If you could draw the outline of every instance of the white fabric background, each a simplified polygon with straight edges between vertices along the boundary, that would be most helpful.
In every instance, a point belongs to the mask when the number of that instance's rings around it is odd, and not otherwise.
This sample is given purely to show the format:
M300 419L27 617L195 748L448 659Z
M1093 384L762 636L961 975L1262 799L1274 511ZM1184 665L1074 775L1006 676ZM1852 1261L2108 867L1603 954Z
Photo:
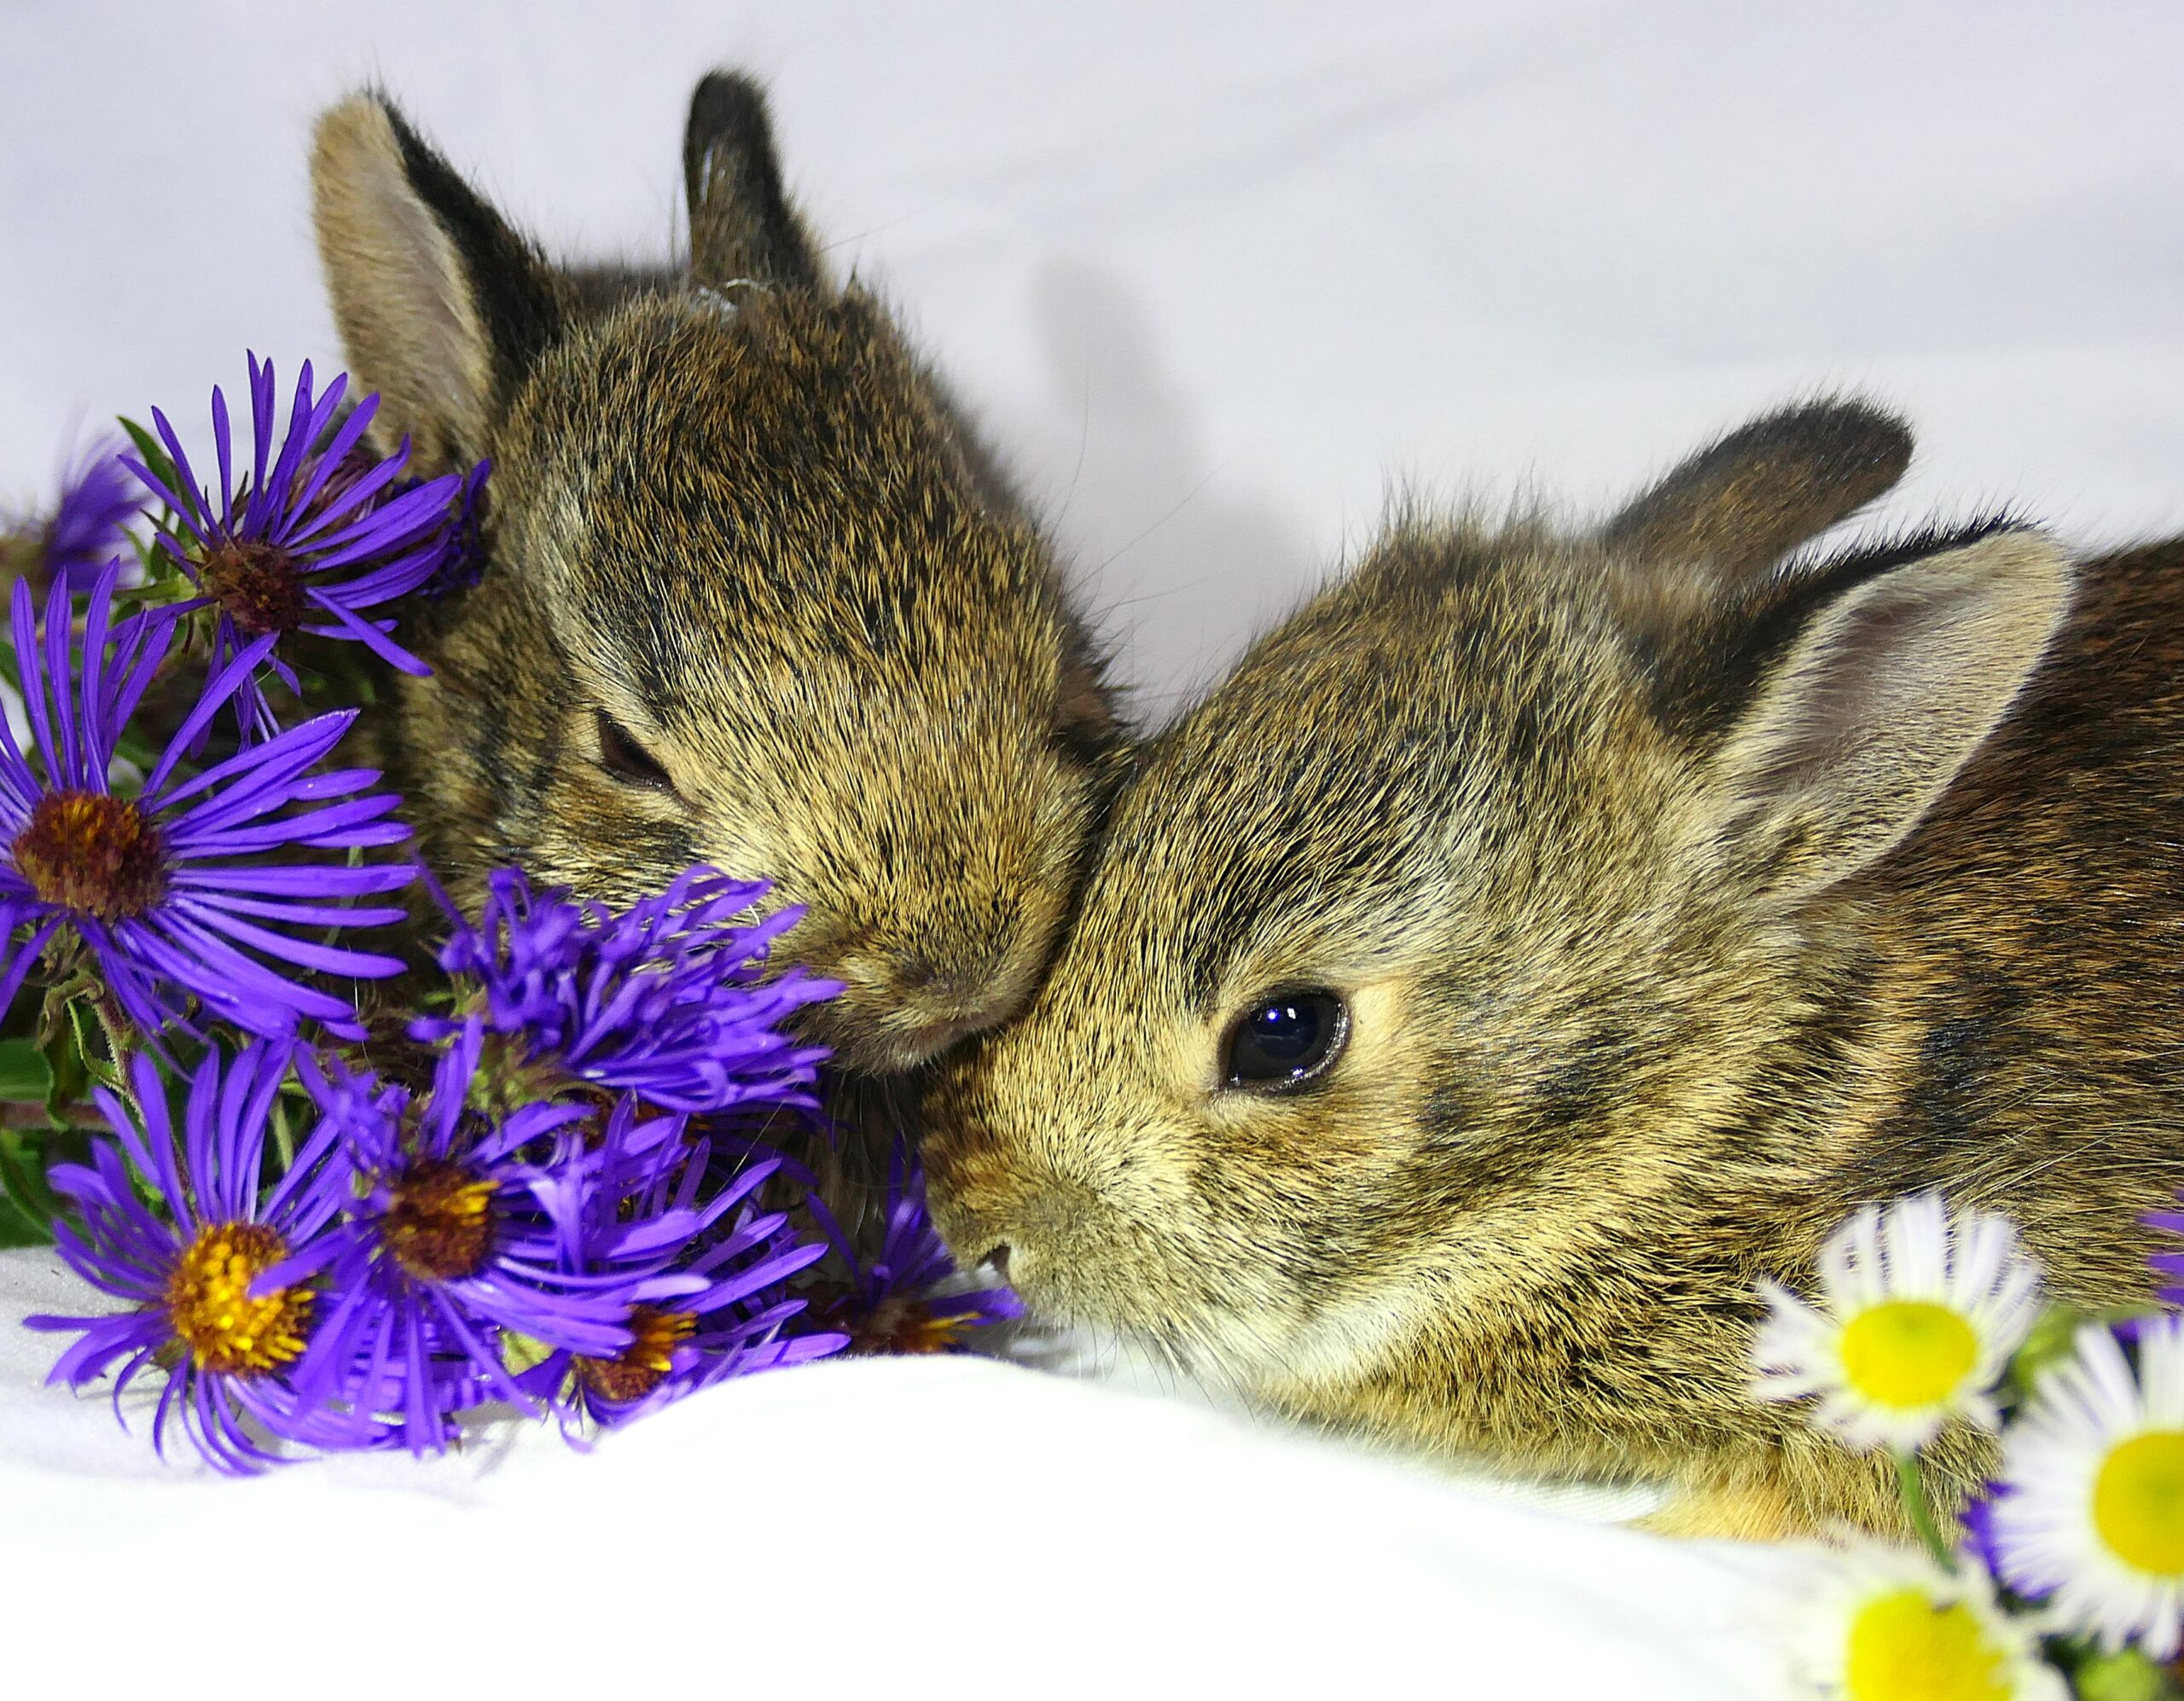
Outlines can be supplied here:
M1392 481L1504 501L1527 489L1592 510L1743 414L1817 388L1862 387L1910 411L1924 444L1894 517L2012 503L2089 541L2168 530L2184 514L2184 151L2177 144L2184 13L2172 4L1469 5L100 4L0 1L0 503L42 498L67 443L117 409L200 418L211 381L240 382L242 350L339 363L311 249L303 160L311 113L374 77L521 222L563 252L661 251L678 216L677 142L689 86L712 63L743 63L770 78L789 175L838 260L886 289L1048 509L1149 716L1161 713L1365 535ZM9 1683L67 1670L84 1679L434 1695L503 1675L723 1689L789 1672L796 1639L841 1682L916 1692L1360 1692L1383 1682L1443 1695L1756 1696L1775 1692L1770 1624L1793 1560L1664 1544L1463 1498L1415 1474L1249 1431L1205 1410L967 1362L830 1367L717 1392L580 1460L531 1444L437 1468L312 1466L245 1488L195 1483L114 1437L104 1408L35 1389L49 1344L0 1332L0 1585ZM0 1311L61 1301L49 1257L0 1258Z

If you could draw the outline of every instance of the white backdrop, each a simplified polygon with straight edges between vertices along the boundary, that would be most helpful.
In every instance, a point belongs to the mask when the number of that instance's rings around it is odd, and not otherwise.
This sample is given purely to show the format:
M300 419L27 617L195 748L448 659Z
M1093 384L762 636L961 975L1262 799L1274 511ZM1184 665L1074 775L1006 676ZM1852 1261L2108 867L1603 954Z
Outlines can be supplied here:
M752 66L772 82L788 174L838 259L886 288L1043 498L1157 713L1370 525L1391 477L1505 495L1524 483L1594 508L1741 415L1815 386L1861 386L1912 412L1924 445L1898 513L2013 501L2085 537L2126 536L2184 522L2184 11L2168 0L2094 4L1839 0L1824 8L1665 3L883 5L432 3L9 3L0 22L0 495L35 495L73 427L154 401L196 415L214 379L239 381L242 349L339 361L310 240L303 150L315 110L374 77L526 226L567 253L662 252L679 213L679 128L695 76L717 61Z
M835 255L897 301L1050 514L1153 717L1362 537L1392 479L1504 496L1527 485L1594 508L1743 414L1816 387L1863 387L1914 415L1924 447L1894 515L2010 502L2090 540L2184 524L2184 8L2137 4L1392 5L119 4L0 0L0 503L43 496L67 443L117 409L199 415L212 381L239 382L243 350L338 362L310 241L303 149L314 111L372 77L549 248L659 253L678 218L677 139L689 86L713 63L749 65L770 79L791 181ZM1124 1682L1280 1692L1429 1662L1437 1694L1767 1694L1770 1566L1484 1508L1328 1454L1249 1437L1212 1418L986 1367L858 1366L708 1396L600 1458L404 1477L314 1469L260 1489L199 1489L111 1442L103 1410L32 1389L38 1356L14 1340L0 1360L0 1578L38 1576L35 1596L9 1595L9 1665L83 1634L117 1577L138 1582L140 1640L224 1635L280 1591L280 1649L354 1645L367 1656L300 1684L323 1694L404 1673L427 1695L539 1633L502 1617L566 1591L579 1627L567 1669L719 1682L779 1662L762 1628L784 1611L868 1686L1109 1693ZM651 1605L686 1628L654 1662L614 1665ZM0 1261L0 1296L20 1310L51 1261ZM1491 1643L1497 1628L1542 1639L1544 1666ZM763 1530L796 1525L784 1577ZM787 1460L817 1447L816 1488ZM612 1623L584 1642L582 1602ZM467 1611L419 1590L473 1589Z

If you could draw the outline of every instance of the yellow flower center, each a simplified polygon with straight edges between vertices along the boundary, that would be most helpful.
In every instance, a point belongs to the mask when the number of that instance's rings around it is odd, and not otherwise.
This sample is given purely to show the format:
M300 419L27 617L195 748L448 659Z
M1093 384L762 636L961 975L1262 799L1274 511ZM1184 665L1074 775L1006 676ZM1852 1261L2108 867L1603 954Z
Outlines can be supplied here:
M485 1264L491 1251L496 1226L496 1181L478 1178L459 1164L443 1158L418 1158L409 1164L395 1181L381 1226L382 1240L396 1263L412 1277L427 1281L454 1280L474 1275Z
M177 1258L166 1283L166 1305L171 1326L199 1369L226 1376L266 1373L295 1358L303 1350L304 1335L315 1296L307 1287L282 1287L253 1298L249 1291L257 1276L287 1257L287 1245L279 1233L259 1223L235 1222L203 1227Z
M63 789L43 796L11 845L15 866L42 902L83 912L108 922L143 914L165 897L168 881L165 845L157 827L137 803L106 794Z
M1991 1642L1975 1612L1962 1604L1941 1605L1918 1588L1907 1588L1873 1598L1858 1611L1849 1628L1845 1689L1850 1701L2008 1701L2013 1690L2004 1652Z
M1979 1342L1974 1329L1960 1314L1945 1306L1927 1302L1901 1300L1883 1303L1856 1314L1843 1328L1839 1351L1846 1378L1853 1390L1875 1405L1902 1410L1917 1409L1943 1401L1957 1390L1978 1361Z
M2184 1576L2184 1431L2164 1431L2140 1435L2116 1447L2105 1460L2095 1479L2092 1512L2097 1532L2108 1548L2125 1564L2139 1570L2168 1577Z
M850 1350L854 1353L935 1354L956 1350L968 1333L974 1320L967 1313L940 1317L924 1302L891 1296L880 1301L868 1315L845 1326L851 1338Z
M577 1356L572 1367L578 1381L596 1396L619 1402L630 1402L649 1394L671 1371L673 1354L695 1328L696 1316L688 1313L666 1311L645 1304L633 1307L628 1323L635 1339L617 1358L607 1359Z

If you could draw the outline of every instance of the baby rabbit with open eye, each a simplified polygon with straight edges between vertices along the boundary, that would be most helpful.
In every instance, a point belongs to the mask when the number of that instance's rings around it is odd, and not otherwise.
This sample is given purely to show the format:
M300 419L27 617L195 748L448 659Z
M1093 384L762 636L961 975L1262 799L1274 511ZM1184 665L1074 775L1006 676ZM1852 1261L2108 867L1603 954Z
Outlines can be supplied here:
M2014 1217L2061 1298L2094 1306L2150 1298L2141 1214L2184 1183L2184 543L2075 562L2041 532L2001 522L1782 567L1784 555L1894 485L1910 453L1902 425L1860 404L1834 403L1763 418L1699 454L1595 532L1405 518L1352 573L1257 644L1226 683L1143 751L1052 972L1020 1019L940 1065L927 1149L936 1221L964 1260L997 1259L1036 1310L1134 1333L1291 1413L1424 1450L1555 1477L1665 1480L1663 1529L1765 1536L1897 1520L1889 1472L1748 1391L1761 1278L1809 1289L1816 1248L1856 1205L1928 1189ZM1987 1458L1978 1437L1950 1430L1938 1450L1946 1494L1959 1495Z
M479 587L436 612L420 641L433 676L404 682L398 752L428 856L467 900L500 864L613 903L657 891L693 862L775 881L774 902L811 906L787 952L847 987L810 1023L854 1069L900 1071L1008 1014L1028 993L1055 939L1118 746L1095 656L1040 535L1006 494L879 303L860 287L835 287L783 194L761 96L741 77L715 73L696 90L683 147L691 247L686 272L550 267L377 96L355 96L319 121L313 167L318 237L336 314L358 381L384 398L376 430L411 439L419 473L492 461L487 566Z

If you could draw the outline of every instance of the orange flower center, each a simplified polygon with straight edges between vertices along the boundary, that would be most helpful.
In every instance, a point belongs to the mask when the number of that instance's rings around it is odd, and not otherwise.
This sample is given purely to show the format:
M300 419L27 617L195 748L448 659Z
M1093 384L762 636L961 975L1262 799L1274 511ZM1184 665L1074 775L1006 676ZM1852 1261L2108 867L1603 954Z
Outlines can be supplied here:
M260 541L224 539L198 562L200 586L218 602L241 633L250 638L292 631L308 612L303 583L292 557L280 547Z
M43 796L11 846L15 865L42 901L109 921L139 915L154 907L166 894L167 874L162 837L138 803L102 793L63 789Z
M420 1158L410 1163L392 1187L392 1199L380 1225L383 1242L398 1264L412 1277L427 1280L450 1280L473 1275L486 1263L495 1231L493 1199L498 1184L476 1177L462 1166L444 1158Z
M277 1232L260 1223L235 1222L203 1227L178 1257L166 1282L166 1307L172 1328L200 1371L240 1376L269 1373L299 1355L315 1296L308 1288L292 1286L253 1298L249 1289L258 1276L288 1256L286 1242Z
M628 1323L635 1338L630 1345L615 1358L574 1357L572 1367L576 1379L590 1393L619 1404L634 1402L650 1393L671 1370L673 1352L696 1327L694 1314L672 1312L646 1305L634 1306Z

